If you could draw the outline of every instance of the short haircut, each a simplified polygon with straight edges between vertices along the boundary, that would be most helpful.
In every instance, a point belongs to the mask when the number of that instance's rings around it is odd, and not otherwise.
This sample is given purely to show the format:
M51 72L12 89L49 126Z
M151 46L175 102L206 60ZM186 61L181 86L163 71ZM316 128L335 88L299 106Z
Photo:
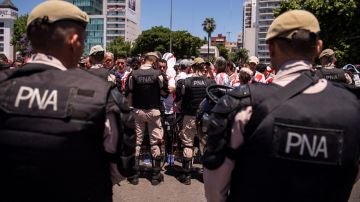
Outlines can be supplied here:
M192 68L194 72L202 72L206 71L205 64L203 63L197 63L195 64L194 64L190 67Z
M106 51L105 56L110 56L114 61L114 54L111 52L107 52Z
M320 57L320 61L326 63L326 64L335 63L336 61L336 59L335 54L332 55L328 56L330 55L323 56L321 59Z
M317 41L319 38L317 34L310 32L307 30L300 29L296 31L295 31L291 37L291 39L278 37L275 38L270 40L269 43L273 42L278 44L283 52L289 52L302 57L306 59L311 59L315 56L316 52L316 49Z
M168 62L164 59L160 59L159 62L164 63L168 64L166 63Z
M102 63L103 59L104 60L105 53L104 51L101 51L97 52L89 56L90 58L91 63Z
M179 69L181 70L185 70L189 67L187 65L183 64L179 64Z
M56 47L65 44L66 37L75 30L80 28L85 30L86 26L82 23L77 21L71 20L65 20L57 21L53 23L50 23L48 18L39 18L30 23L27 29L27 36L29 39L33 48L36 49L48 49Z
M261 73L262 73L266 70L267 66L266 64L262 63L258 64L256 67L256 71L257 71Z
M145 55L144 60L147 61L155 63L157 61L157 57L152 55Z
M131 68L134 69L138 69L141 65L141 61L139 57L133 57L129 63Z
M244 71L240 71L239 74L239 80L241 84L245 84L249 82L251 80L252 76L246 72Z
M229 70L234 71L235 71L236 67L234 65L231 61L227 61L226 64L227 67L229 67Z
M117 55L116 60L122 59L126 61L127 62L129 62L127 57L123 56L118 56Z
M214 65L217 69L217 73L225 72L226 68L227 61L222 57L220 57L216 59L214 63Z

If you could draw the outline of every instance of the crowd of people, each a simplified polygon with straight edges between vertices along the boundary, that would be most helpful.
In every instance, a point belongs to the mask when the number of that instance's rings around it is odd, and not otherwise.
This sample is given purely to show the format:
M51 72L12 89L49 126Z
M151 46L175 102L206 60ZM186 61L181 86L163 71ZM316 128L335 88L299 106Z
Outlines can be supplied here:
M164 160L171 168L177 160L183 165L176 178L185 185L191 185L194 158L199 150L204 168L205 195L208 201L329 201L344 202L348 198L358 170L360 144L358 136L360 115L359 101L353 73L335 67L336 53L330 49L322 50L322 42L318 35L320 28L316 17L307 11L297 10L286 12L274 20L266 36L271 58L271 65L262 64L256 56L252 56L243 64L237 64L220 57L212 63L200 57L178 59L171 53L149 52L133 58L117 56L98 45L92 47L87 57L83 56L86 24L90 21L88 15L72 4L64 1L47 1L34 8L27 21L27 34L34 52L27 60L15 65L5 65L0 74L0 148L3 165L0 169L1 188L3 201L112 201L112 186L125 177L130 184L137 185L141 176L141 164L144 147L151 156L150 180L152 185L159 185L165 180L162 172ZM208 86L218 86L227 90L214 99ZM314 65L316 57L321 62L320 66ZM203 119L204 110L209 114Z

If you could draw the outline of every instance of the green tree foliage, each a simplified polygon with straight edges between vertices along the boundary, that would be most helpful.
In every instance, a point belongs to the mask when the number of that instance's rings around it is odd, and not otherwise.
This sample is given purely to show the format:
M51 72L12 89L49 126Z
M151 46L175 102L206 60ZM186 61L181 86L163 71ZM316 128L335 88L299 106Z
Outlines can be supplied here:
M244 49L245 48L241 48L239 49L238 49L234 52L229 53L229 60L237 65L241 65L247 62L249 56L248 55L248 50Z
M227 59L228 59L229 51L230 50L226 49L224 45L218 45L217 47L219 51L219 55L224 58Z
M171 30L167 28L161 26L157 26L145 31L143 31L141 35L136 39L135 44L133 48L133 54L142 54L148 52L155 51L159 51L163 53L170 51L166 48L169 47L170 39L170 34ZM189 32L185 31L173 31L172 34L172 48L173 52L178 58L182 58L185 56L195 56L199 55L199 49L203 43L203 42L200 38L192 36Z
M209 59L209 55L210 41L212 32L216 29L216 24L214 19L212 18L206 18L203 23L203 25L202 23L203 29L208 35L207 42L208 40L208 61Z
M113 53L115 57L127 57L131 56L131 44L130 42L126 42L122 36L119 36L117 37L107 45L107 51L109 51Z
M26 27L28 15L24 15L19 17L15 20L14 27L14 33L10 43L11 45L15 46L16 50L17 51L18 51L23 55L24 55L28 54L30 47L29 43L26 37Z
M275 17L288 10L295 9L304 9L310 11L318 18L321 29L320 37L324 42L324 48L331 48L335 50L337 59L338 67L348 63L360 63L360 0L289 0L287 1L282 1L280 7L274 11Z

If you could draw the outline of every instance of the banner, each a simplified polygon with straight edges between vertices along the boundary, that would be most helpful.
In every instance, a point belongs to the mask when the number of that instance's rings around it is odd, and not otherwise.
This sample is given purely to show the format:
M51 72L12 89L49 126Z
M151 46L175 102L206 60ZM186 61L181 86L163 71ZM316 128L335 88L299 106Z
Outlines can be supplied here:
M137 4L136 0L128 0L127 13L127 17L130 21L134 21L132 22L136 23L138 22L136 10L136 4Z

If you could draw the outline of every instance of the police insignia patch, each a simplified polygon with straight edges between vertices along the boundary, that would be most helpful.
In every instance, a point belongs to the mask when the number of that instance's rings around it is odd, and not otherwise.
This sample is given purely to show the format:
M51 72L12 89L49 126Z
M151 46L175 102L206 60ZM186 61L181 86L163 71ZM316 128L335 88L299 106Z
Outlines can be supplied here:
M12 114L18 114L30 116L34 116L58 118L65 118L67 115L68 109L67 111L71 89L54 85L50 86L44 86L43 84L20 82L15 82L10 89L9 96L4 103L1 104L3 109L7 111Z
M273 149L273 153L274 157L297 161L301 161L311 163L334 165L341 165L343 146L343 130L326 127L322 127L318 125L311 126L297 123L296 124L280 121L282 120L276 120L274 126Z

